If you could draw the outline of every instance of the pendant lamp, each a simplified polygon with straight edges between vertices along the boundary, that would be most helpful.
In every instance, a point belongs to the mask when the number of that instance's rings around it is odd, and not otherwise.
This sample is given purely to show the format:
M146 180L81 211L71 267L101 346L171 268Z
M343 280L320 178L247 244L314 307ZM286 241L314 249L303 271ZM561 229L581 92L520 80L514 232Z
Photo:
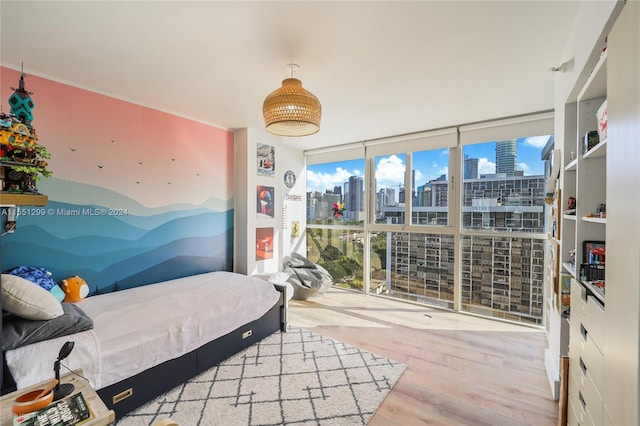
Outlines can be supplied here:
M291 71L291 77L282 81L282 86L268 95L263 102L263 113L266 129L269 133L282 136L295 137L311 135L318 132L320 128L321 112L321 105L317 97L302 87L301 81L293 77L294 72L300 68L295 64L287 64Z

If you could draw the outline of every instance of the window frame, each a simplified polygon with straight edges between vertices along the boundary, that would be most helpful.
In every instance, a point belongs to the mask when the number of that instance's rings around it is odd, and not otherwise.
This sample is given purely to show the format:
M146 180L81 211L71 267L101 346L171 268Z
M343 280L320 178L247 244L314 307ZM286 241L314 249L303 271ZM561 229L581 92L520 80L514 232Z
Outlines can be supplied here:
M365 243L363 249L363 290L367 295L370 291L370 241L372 232L399 232L406 233L452 235L454 239L454 310L458 312L467 312L462 310L462 238L477 235L478 237L501 236L504 232L492 232L463 229L464 182L463 175L463 147L468 144L538 135L554 135L554 111L544 111L535 113L460 125L423 132L415 133L345 145L338 147L305 151L305 155L308 165L360 158L365 158L365 184L364 197L365 209L363 230L365 237ZM375 182L375 157L380 156L405 153L405 193L411 194L414 189L411 180L413 152L449 148L448 191L448 218L447 225L428 225L412 224L412 202L405 203L405 224L375 224L376 187ZM546 239L546 233L508 232L508 237ZM345 227L334 225L313 225L312 228L357 228L354 226Z
M448 233L457 220L453 220L451 201L456 199L454 190L452 170L456 170L455 160L452 161L458 142L458 130L455 126L432 131L382 139L365 144L365 160L368 167L365 167L365 178L369 183L369 190L368 215L365 211L365 226L368 231L401 231L421 233L427 230L431 233ZM412 202L406 202L404 211L405 223L401 224L375 224L375 205L376 189L374 184L375 180L375 161L376 157L398 154L405 154L405 169L404 180L405 194L412 194L414 190L412 181L413 153L447 148L449 149L448 178L448 222L446 226L440 225L417 225L412 223Z

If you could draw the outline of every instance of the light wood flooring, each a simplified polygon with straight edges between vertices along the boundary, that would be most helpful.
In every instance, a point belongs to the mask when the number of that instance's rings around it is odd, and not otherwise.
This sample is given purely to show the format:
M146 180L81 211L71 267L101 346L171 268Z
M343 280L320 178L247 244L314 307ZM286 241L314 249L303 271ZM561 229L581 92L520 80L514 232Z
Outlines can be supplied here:
M553 400L544 365L545 336L543 330L510 324L340 289L331 288L325 295L305 301L290 300L288 321L290 325L301 327L406 364L408 368L381 405L368 425L410 425L522 425L549 426L557 424L558 404Z

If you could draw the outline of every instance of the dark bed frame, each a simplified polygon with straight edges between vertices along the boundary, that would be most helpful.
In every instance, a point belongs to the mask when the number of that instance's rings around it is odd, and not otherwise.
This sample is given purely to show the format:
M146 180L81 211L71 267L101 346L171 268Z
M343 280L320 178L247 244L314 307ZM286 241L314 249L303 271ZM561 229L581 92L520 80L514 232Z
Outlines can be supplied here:
M286 301L285 287L274 285L280 293L279 301L266 313L260 318L249 323L178 358L170 360L116 383L98 390L97 393L109 409L115 410L116 420L167 391L183 383L277 331L285 332L287 324L286 315ZM16 384L8 369L4 352L3 353L2 395L16 390Z

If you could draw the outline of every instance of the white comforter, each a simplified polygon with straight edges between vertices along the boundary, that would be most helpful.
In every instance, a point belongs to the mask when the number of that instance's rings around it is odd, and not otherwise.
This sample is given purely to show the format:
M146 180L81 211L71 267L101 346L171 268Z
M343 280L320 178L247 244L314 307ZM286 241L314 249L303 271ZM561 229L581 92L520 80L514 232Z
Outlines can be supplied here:
M77 304L94 322L94 328L88 331L25 346L6 353L7 363L19 389L53 377L53 364L64 341L75 341L74 348L70 356L61 363L71 369L82 368L84 375L95 389L103 388L165 361L176 358L234 330L262 316L278 301L279 293L270 282L234 273L218 271L112 293L90 297Z

